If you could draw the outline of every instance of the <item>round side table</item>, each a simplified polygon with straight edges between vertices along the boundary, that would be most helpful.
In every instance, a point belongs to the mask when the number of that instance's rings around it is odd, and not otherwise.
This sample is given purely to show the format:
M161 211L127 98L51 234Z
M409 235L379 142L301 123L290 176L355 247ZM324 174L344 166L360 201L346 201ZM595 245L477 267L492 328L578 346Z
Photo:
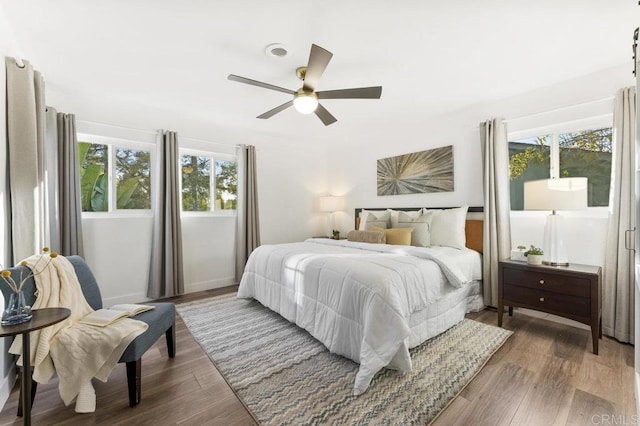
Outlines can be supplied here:
M0 326L0 337L4 337L22 335L23 349L23 353L28 355L23 357L21 385L21 394L23 410L23 419L24 425L31 425L31 385L30 352L30 345L29 332L42 329L62 321L70 316L71 311L66 308L45 308L41 309L32 310L32 317L29 321L18 324L6 326Z

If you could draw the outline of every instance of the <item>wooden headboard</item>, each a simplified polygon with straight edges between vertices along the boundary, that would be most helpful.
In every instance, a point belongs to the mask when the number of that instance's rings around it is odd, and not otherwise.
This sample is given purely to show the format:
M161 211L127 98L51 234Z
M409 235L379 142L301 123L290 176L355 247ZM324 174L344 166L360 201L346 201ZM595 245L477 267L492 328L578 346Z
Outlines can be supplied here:
M478 218L469 218L469 214L465 224L466 246L483 254L483 220ZM381 207L377 208L355 208L355 229L359 229L360 219L360 212L363 210L369 210L380 211L389 209L403 211L414 211L420 209L420 207L399 208L391 207ZM484 214L484 207L469 207L468 213L475 213ZM444 209L455 208L457 207L424 207L427 209ZM472 215L475 216L482 216L480 215Z

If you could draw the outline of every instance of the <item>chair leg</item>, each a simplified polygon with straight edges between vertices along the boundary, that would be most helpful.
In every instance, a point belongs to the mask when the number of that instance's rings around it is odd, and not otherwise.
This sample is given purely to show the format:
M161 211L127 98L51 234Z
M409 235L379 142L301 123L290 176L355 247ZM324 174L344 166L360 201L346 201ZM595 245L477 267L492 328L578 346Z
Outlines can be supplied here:
M168 354L169 358L174 358L175 356L175 324L169 328L166 332L166 338Z
M141 359L135 360L137 361L126 362L126 366L128 389L128 393L129 397L130 407L134 407L140 402L141 398Z
M31 383L31 406L33 406L33 404L35 397L38 383L32 380ZM23 402L21 393L20 392L19 398L19 402L17 412L17 417L22 417L23 413L22 406Z

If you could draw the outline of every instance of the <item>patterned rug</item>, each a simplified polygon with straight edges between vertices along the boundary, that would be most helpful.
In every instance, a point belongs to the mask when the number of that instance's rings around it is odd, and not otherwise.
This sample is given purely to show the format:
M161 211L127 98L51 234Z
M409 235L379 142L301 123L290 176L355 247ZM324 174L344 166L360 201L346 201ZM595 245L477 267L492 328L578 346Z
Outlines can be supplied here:
M352 396L352 389L358 365L348 359L329 353L325 347L305 331L254 301L236 299L234 294L176 306L192 334L258 421L265 425L309 425L320 424L353 425L382 424L425 425L432 421L466 385L512 333L497 327L466 319L440 335L411 350L413 370L404 374L385 368L376 375L366 393L358 397Z

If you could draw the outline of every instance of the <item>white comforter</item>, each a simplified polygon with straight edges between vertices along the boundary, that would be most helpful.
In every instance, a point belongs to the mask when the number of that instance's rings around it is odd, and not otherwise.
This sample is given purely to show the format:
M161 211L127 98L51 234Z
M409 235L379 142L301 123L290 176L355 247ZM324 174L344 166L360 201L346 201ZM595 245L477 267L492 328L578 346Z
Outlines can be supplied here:
M406 340L410 332L408 321L411 314L473 280L481 279L479 254L471 250L461 250L445 247L421 248L318 239L310 239L302 243L259 246L250 256L238 291L238 298L253 298L290 321L305 329L331 351L349 358L361 365L354 384L354 395L361 394L367 389L375 373L385 366L403 371L411 371L412 365Z

